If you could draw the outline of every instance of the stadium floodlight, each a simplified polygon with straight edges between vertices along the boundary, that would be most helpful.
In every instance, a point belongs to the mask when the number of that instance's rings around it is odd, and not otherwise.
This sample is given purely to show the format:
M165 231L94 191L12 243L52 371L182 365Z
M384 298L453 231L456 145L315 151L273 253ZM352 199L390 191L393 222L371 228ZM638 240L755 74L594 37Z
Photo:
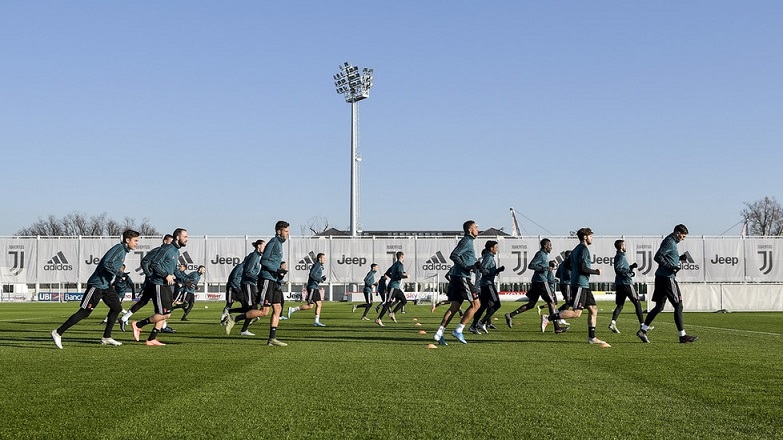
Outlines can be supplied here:
M358 102L369 97L369 91L373 84L373 68L364 68L360 71L358 67L345 62L339 66L340 71L333 76L337 93L343 95L347 103L351 104L352 113L351 124L351 197L350 220L350 235L354 237L358 235L358 200L359 196L358 185L358 163L362 160L358 154Z

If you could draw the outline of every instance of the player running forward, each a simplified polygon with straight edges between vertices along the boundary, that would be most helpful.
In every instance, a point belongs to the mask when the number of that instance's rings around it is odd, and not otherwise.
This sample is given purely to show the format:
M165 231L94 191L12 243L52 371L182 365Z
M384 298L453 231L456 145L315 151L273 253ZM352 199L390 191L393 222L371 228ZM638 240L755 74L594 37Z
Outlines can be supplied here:
M197 286L202 276L206 270L205 266L201 265L196 270L186 274L185 275L183 291L181 299L181 303L173 308L181 308L185 311L180 321L188 321L187 317L195 305L195 294Z
M531 288L525 293L529 301L508 314L504 315L506 323L509 328L513 328L513 317L530 309L533 309L539 298L543 299L547 306L550 314L555 313L554 298L554 294L551 289L549 284L548 275L550 271L548 256L552 249L551 241L547 238L540 240L540 248L530 262L527 268L534 271L531 281ZM559 333L559 324L555 323L555 331ZM546 329L542 326L542 332Z
M123 232L122 242L115 245L103 256L88 280L86 289L80 304L80 308L59 327L50 333L58 349L63 349L61 337L68 329L90 315L101 300L109 307L110 311L101 341L101 345L109 345L118 346L123 344L112 338L112 329L122 308L120 301L115 290L111 287L111 283L114 278L122 274L121 269L124 265L125 256L131 251L135 249L139 241L139 233L130 229Z
M467 322L469 322L480 305L477 291L471 280L471 273L480 268L480 263L476 260L474 245L474 240L479 232L478 225L472 219L463 223L464 235L450 255L450 259L454 262L453 270L448 289L448 298L451 303L449 309L445 312L440 326L433 338L442 345L447 345L443 336L446 328L454 315L459 310L462 303L467 300L471 305L464 313L457 327L451 334L462 343L467 344L463 334L463 330Z
M239 299L241 306L240 310L241 314L235 318L231 316L230 311L226 319L225 331L228 336L236 322L244 322L240 335L245 336L255 336L248 328L254 318L266 316L269 310L268 308L260 310L255 307L263 302L263 297L260 292L257 284L259 275L261 268L260 264L262 256L266 246L264 240L257 240L252 243L254 250L247 255L242 263L242 272L240 284L241 285Z
M145 288L145 294L150 296L154 307L154 314L144 320L131 322L134 339L139 342L141 329L148 324L155 324L146 341L147 346L161 346L166 345L157 340L158 334L162 329L165 322L170 316L172 308L172 287L175 282L175 274L180 249L186 246L188 239L188 231L182 228L178 228L172 233L173 239L172 243L161 246L160 250L149 264L149 268L152 274Z
M145 278L140 294L135 304L127 311L123 315L119 320L120 329L124 332L129 321L133 314L137 312L151 300L151 298L147 293L151 291L146 289L148 283L152 274L149 268L149 264L160 250L162 246L159 246L151 250L145 254L141 261L141 268ZM163 245L170 244L173 240L173 236L170 234L165 234L162 240Z
M593 233L590 228L581 228L576 232L580 242L573 250L570 257L571 271L571 287L574 297L569 305L573 310L567 310L559 311L548 316L541 315L541 327L543 332L549 322L559 319L577 318L581 316L583 309L587 308L589 313L588 320L588 343L598 345L602 347L610 347L610 345L596 337L597 309L596 303L592 292L589 288L589 278L591 274L600 275L600 270L591 268L591 259L588 247L592 243Z
M308 310L315 307L315 317L314 326L321 327L327 326L320 322L320 318L322 307L322 300L319 285L322 282L326 281L326 277L323 273L323 269L326 258L325 253L318 253L316 257L316 262L311 266L306 287L307 292L305 302L302 306L289 307L287 315L290 319L292 314L300 310Z
M378 326L384 326L382 318L391 307L396 300L396 306L393 311L389 312L389 318L396 323L397 322L395 313L407 304L407 300L404 293L401 288L401 280L408 277L403 264L405 255L402 251L398 251L395 255L396 259L395 263L388 269L385 275L389 277L389 281L387 287L387 299L382 306L381 312L375 321Z
M279 282L281 274L286 270L282 268L283 256L283 243L289 238L289 223L281 220L275 223L275 231L276 235L271 239L264 250L261 260L261 270L259 276L260 282L259 297L263 299L263 307L267 312L271 307L272 311L270 318L270 331L267 346L287 346L287 344L281 341L276 338L280 314L282 309L283 293Z
M632 270L638 267L637 262L629 265L625 256L626 252L626 246L624 240L616 240L614 244L616 250L616 254L614 259L615 281L615 300L616 306L613 312L611 321L608 328L614 333L621 333L616 325L617 318L623 309L626 298L634 305L636 315L640 326L642 325L644 321L642 309L638 294L633 284L632 278L635 274Z
M488 329L493 329L497 328L492 324L492 316L501 306L495 282L495 276L499 273L505 270L505 266L497 267L494 258L498 251L498 242L493 240L488 240L482 253L482 257L480 270L481 276L479 283L480 295L479 293L480 306L474 316L473 323L469 329L470 333L479 334L479 329L488 334ZM482 318L484 311L487 314Z
M688 229L684 224L675 225L674 231L663 240L654 258L659 266L655 273L655 285L652 299L655 303L654 307L648 314L637 335L644 343L650 343L646 332L651 328L651 324L655 318L664 308L667 300L671 303L674 309L674 320L678 330L680 343L691 343L698 340L698 336L687 335L684 328L683 317L682 294L676 279L676 274L680 269L679 263L687 258L685 254L678 256L677 244L685 239L688 234Z
M220 320L221 325L225 325L229 313L242 311L239 309L232 309L234 302L237 301L241 294L241 280L243 267L242 263L238 263L232 270L229 275L226 285L226 304L222 312Z
M365 300L365 304L354 305L352 309L352 313L354 312L359 308L365 308L361 318L363 320L368 320L367 315L372 306L373 288L379 284L375 279L378 269L378 265L372 262L370 271L367 274L364 279L364 283L363 292Z

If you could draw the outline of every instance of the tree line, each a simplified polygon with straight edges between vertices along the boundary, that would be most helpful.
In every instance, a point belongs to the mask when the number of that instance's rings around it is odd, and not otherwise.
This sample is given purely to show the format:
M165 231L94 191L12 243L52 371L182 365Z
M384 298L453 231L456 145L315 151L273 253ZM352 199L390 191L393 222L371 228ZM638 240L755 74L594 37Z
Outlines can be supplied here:
M146 218L142 219L141 223L137 223L135 219L126 216L121 222L110 217L105 213L88 217L85 213L73 212L59 218L51 214L45 219L40 218L33 224L17 231L16 236L121 236L124 230L131 229L137 231L143 236L155 236L162 235Z

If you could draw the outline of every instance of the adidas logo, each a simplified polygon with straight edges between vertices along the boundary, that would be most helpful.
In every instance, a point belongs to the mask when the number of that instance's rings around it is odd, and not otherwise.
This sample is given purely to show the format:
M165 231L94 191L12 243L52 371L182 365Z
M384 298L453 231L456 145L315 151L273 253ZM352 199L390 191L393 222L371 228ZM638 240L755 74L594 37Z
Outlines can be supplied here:
M452 265L444 256L441 251L437 251L435 255L434 255L429 259L422 265L422 269L430 271L435 270L447 270L451 269Z
M295 269L298 270L310 270L313 264L317 261L316 254L311 250L307 255L296 264Z
M684 255L685 257L685 261L680 262L680 269L688 271L689 270L699 270L700 266L697 264L695 264L695 261L689 252L685 251Z
M56 255L49 260L44 266L44 270L73 270L73 266L69 262L61 250Z
M187 270L196 270L198 269L198 265L194 264L194 261L187 251L185 251L180 255L178 260L180 264L185 265Z

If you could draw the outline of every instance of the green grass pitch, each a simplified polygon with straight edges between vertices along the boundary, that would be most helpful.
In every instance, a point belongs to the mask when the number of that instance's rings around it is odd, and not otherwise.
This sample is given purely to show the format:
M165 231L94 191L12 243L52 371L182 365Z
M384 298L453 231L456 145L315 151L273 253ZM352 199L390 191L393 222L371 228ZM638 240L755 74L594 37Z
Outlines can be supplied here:
M464 346L448 335L449 347L426 349L445 309L431 313L428 306L409 305L396 324L387 319L385 329L363 320L345 303L325 303L321 321L328 327L314 328L312 311L301 311L281 323L278 335L289 347L267 347L268 319L250 326L256 337L240 337L238 325L229 337L218 323L222 303L198 303L189 322L180 322L181 311L176 311L170 323L178 332L160 336L166 347L148 347L116 328L113 336L125 344L120 347L100 346L105 305L63 335L64 350L57 349L48 334L77 309L78 304L1 303L0 308L0 438L203 439L229 438L376 439L540 438L617 439L770 439L783 437L783 313L685 313L686 329L702 339L693 344L679 344L671 313L660 314L650 335L652 344L643 344L634 336L638 325L629 304L617 322L622 334L611 334L607 328L613 304L599 304L598 337L612 344L610 349L587 345L586 316L572 321L572 330L566 334L541 333L537 315L532 310L516 317L514 329L506 328L502 316L520 303L508 303L496 314L498 330L478 336L465 333L469 343ZM135 316L142 319L152 311L149 305Z

